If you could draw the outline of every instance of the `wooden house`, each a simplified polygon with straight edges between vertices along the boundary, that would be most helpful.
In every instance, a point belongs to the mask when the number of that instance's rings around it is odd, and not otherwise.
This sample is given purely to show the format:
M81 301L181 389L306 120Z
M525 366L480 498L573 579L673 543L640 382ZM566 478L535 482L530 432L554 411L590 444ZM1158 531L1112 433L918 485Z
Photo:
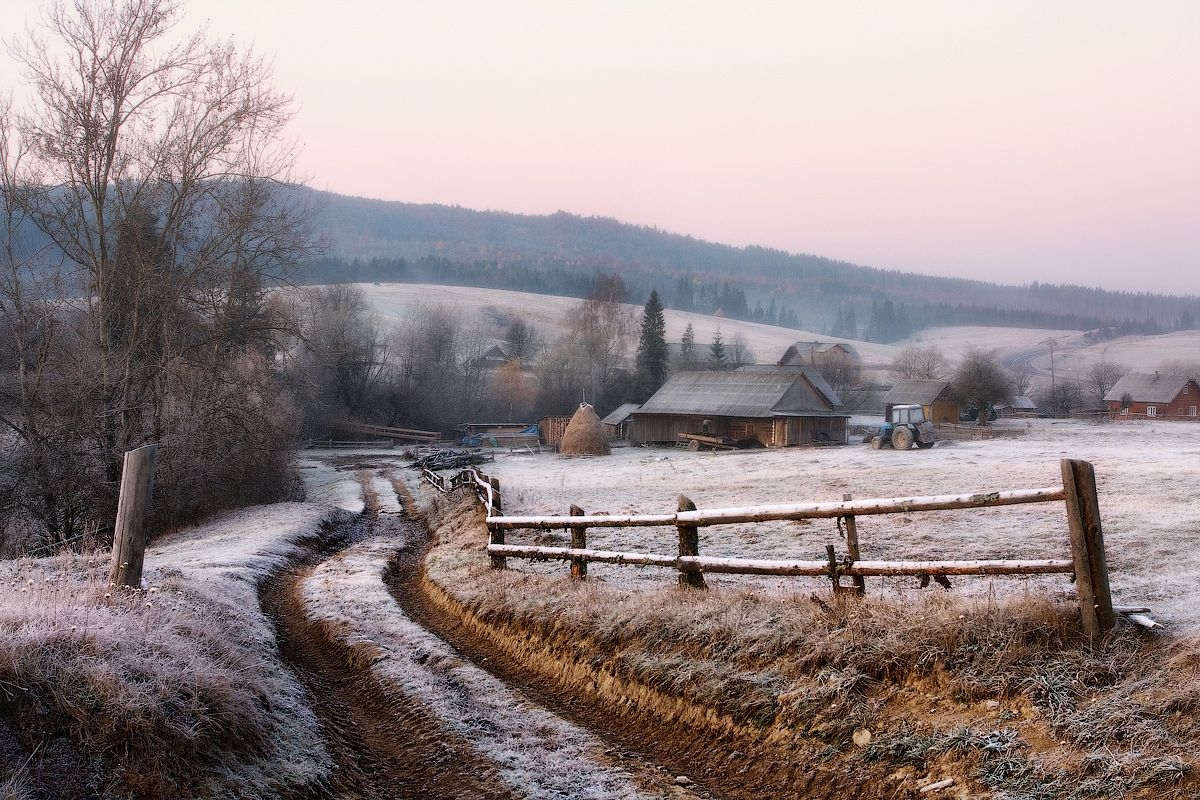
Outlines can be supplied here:
M1200 386L1194 378L1153 374L1130 373L1121 378L1104 397L1110 415L1116 419L1175 419L1199 421L1198 410L1200 406Z
M949 381L943 380L903 379L894 384L892 388L883 398L885 420L889 419L892 407L896 405L921 405L925 410L926 417L936 424L948 423L953 424L959 422L960 405L953 395Z
M1000 418L1027 418L1036 417L1038 408L1032 399L1024 395L1016 395L1004 401L995 403L993 407Z
M776 364L781 367L792 366L814 367L834 385L845 387L856 385L860 378L863 366L863 359L856 349L850 343L813 341L811 342L796 342L790 346Z
M602 420L606 435L611 440L620 440L627 439L630 423L630 418L633 412L637 411L641 406L636 403L626 403L621 405Z
M846 443L848 415L843 411L841 401L819 372L808 367L796 369L681 372L673 375L659 391L630 416L628 438L635 443L676 443L680 433L710 434L748 443L754 441L769 448L814 443Z

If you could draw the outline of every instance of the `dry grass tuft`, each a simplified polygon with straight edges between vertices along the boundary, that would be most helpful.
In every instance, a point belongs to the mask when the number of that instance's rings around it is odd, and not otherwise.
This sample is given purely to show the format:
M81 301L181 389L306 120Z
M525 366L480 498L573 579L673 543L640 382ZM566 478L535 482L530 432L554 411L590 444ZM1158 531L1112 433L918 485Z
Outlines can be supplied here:
M583 403L573 415L565 430L559 446L559 453L566 455L609 455L611 451L600 419L591 405Z

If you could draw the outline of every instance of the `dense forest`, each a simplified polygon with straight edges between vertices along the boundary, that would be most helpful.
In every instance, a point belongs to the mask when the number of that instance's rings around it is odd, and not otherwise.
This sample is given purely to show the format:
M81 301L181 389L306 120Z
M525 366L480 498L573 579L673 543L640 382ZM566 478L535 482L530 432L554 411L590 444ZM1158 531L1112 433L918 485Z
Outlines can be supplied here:
M326 255L308 264L307 279L315 283L346 281L424 282L491 287L584 298L600 272L620 275L635 300L656 289L667 307L881 342L897 341L926 326L965 324L1083 330L1106 327L1120 333L1159 333L1194 327L1200 314L1200 298L1037 283L1015 286L896 272L760 247L737 248L603 218L586 218L561 212L542 216L371 200L318 192L318 228L330 247Z

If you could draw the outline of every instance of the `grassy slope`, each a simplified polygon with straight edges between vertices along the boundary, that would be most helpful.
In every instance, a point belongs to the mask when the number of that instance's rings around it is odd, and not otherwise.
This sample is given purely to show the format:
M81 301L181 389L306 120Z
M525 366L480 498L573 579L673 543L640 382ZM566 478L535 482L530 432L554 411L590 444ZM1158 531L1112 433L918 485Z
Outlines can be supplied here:
M256 587L297 553L305 540L314 540L336 512L310 505L282 504L222 516L200 527L176 534L150 548L146 555L148 591L120 591L106 583L107 555L0 562L0 748L6 754L0 786L13 798L40 796L44 791L119 797L229 796L272 797L319 783L332 765L300 687L278 660L272 627L259 610Z

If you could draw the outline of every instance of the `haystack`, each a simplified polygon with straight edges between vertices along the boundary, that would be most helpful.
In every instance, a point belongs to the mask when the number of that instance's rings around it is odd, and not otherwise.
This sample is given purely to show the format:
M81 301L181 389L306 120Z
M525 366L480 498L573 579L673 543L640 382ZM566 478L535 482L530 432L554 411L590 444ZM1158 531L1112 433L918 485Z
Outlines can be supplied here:
M566 455L610 455L610 450L602 422L590 404L582 403L571 419L566 428L559 445L560 453Z

